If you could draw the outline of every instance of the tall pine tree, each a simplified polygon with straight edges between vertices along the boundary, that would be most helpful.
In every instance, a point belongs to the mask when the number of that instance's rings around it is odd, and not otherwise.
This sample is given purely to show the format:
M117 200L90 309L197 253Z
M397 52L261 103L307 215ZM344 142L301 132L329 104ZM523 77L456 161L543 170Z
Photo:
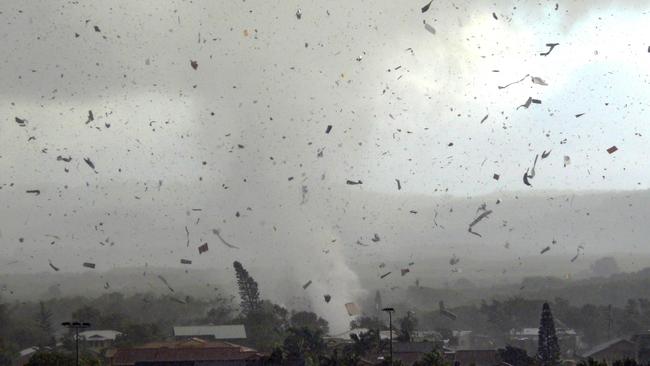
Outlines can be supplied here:
M542 309L540 324L538 335L538 349L537 356L541 366L556 366L559 364L560 350L556 333L553 317L548 303L544 303Z
M245 316L254 312L260 310L261 302L257 282L249 275L248 271L244 268L240 262L236 261L233 264L236 273L237 283L239 288L239 292L241 300L241 306L242 312Z

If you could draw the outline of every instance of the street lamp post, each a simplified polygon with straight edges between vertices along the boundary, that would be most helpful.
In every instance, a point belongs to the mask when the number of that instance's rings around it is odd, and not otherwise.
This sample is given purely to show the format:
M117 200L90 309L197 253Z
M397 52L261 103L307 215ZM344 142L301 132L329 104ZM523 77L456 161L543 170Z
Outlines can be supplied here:
M75 345L76 353L75 361L76 366L79 366L79 329L82 329L87 328L91 326L91 324L87 322L81 322L75 321L73 322L65 322L61 323L61 325L69 329L74 329L75 331L75 341L76 347Z
M387 308L383 308L382 311L384 311L388 313L389 317L389 337L390 361L390 365L394 364L393 363L393 359L392 338L392 312L395 312L394 308L388 307Z

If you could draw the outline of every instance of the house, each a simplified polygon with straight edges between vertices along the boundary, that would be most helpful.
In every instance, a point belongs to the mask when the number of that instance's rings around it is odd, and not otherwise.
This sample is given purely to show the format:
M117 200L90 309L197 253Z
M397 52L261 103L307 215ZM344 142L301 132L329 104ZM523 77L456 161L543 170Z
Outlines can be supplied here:
M501 361L496 350L493 349L489 350L456 350L453 355L453 366L468 366L472 365L477 366L493 366L500 365Z
M591 358L598 361L604 361L610 364L617 360L623 360L627 358L632 359L637 359L637 344L634 342L624 338L617 338L601 344L582 354L582 357L586 359Z
M421 359L425 354L430 352L434 349L435 345L433 342L395 342L393 345L393 358L400 361L404 365L411 365L415 362Z
M340 333L324 337L325 341L329 344L341 343L345 343L352 342L351 336L354 335L359 336L363 333L369 332L370 330L366 328L356 328ZM388 340L391 338L390 331L386 331L382 330L380 333L380 340ZM393 341L396 341L398 337L398 333L393 329L392 336Z
M84 342L87 347L97 349L102 349L110 347L114 342L118 336L122 334L121 332L113 330L88 330L79 333L79 339Z
M476 333L470 330L454 330L452 332L453 342L449 342L448 346L453 349L495 349L496 345L495 341L490 337L486 335Z
M204 338L212 340L218 340L229 341L242 340L247 338L246 331L244 325L239 324L237 325L220 325L198 326L173 326L174 337L182 339L185 338Z
M219 341L208 341L196 338L182 340L150 343L139 347L129 348L119 348L107 355L109 366L192 366L196 365L213 366L259 366L263 365L268 356L253 349L227 342Z

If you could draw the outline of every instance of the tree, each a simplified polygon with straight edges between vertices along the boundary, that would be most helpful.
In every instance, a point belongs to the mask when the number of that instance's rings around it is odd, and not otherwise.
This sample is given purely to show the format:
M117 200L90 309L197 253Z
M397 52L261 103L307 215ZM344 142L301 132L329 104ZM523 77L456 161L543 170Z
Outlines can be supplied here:
M239 288L239 292L241 300L241 305L242 313L246 315L252 312L259 310L261 306L260 296L257 282L249 275L248 271L244 268L240 262L236 261L233 264L236 273L237 283Z
M540 324L538 335L538 352L537 356L542 366L555 366L559 364L560 350L557 336L555 330L554 320L548 303L544 303L542 309Z
M101 312L97 309L89 305L85 305L79 308L71 314L72 320L76 321L87 322L91 324L91 327L97 327L101 321Z
M411 312L409 310L406 317L401 318L399 322L400 326L400 332L398 340L402 342L410 342L412 338L412 334L417 326L417 318L413 317Z
M53 366L71 366L75 364L75 358L70 355L58 352L37 352L30 358L26 366L42 366L46 365Z
M151 324L130 324L125 327L122 334L117 336L115 342L115 346L120 347L128 347L154 341L163 339L164 335L158 325L153 323Z
M313 330L306 327L298 328L292 328L294 327L288 329L288 334L283 343L283 359L290 361L301 361L305 363L305 365L319 365L320 361L326 350L326 346L322 337L323 333L319 330Z
M312 331L320 331L324 334L328 334L329 330L328 322L324 319L320 317L316 314L312 312L304 311L300 311L298 312L292 312L290 319L290 323L291 327L298 329L303 328L307 328Z
M0 366L12 366L12 360L17 354L15 347L6 342L0 337Z
M40 300L39 305L39 310L36 316L36 324L39 330L39 340L37 343L38 346L42 348L42 347L54 344L55 340L53 336L52 322L51 321L52 316L52 312L46 307L44 302Z
M423 356L420 360L415 362L412 366L446 366L447 362L445 361L443 353L438 349L434 349L429 352L423 355ZM530 365L525 365L528 366Z
M242 319L244 323L249 340L254 348L264 351L269 351L281 344L285 337L285 333L288 327L288 312L285 308L267 301L261 301L259 309L249 313Z
M527 352L523 349L518 348L507 345L506 347L497 351L500 359L502 361L513 366L527 366L534 365L534 360L532 357L528 356Z

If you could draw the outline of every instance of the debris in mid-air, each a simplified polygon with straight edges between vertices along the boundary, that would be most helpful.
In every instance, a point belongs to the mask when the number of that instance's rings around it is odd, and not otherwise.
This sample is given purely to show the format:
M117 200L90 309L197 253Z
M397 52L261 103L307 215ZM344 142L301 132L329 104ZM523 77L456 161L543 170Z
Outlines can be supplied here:
M489 115L490 114L486 114L480 122L481 124L486 121Z
M83 265L83 267L94 269L95 269L96 265L94 263L84 262Z
M543 254L549 251L550 250L550 246L548 246L546 247L540 251L540 254Z
M329 303L331 299L331 295L327 294L325 294L324 297L325 302L328 303Z
M15 122L21 127L25 127L27 121L26 119L22 119L18 117L15 117Z
M559 45L559 43L546 43L546 46L550 48L549 49L547 52L540 53L541 56L546 56L550 54L553 50L555 47Z
M301 9L297 9L296 13L295 14L296 18L299 20L301 19L302 15Z
M541 104L541 100L535 99L531 97L529 97L524 104L521 105L517 107L517 110L522 107L523 107L527 109L530 107L531 103L536 104Z
M493 175L493 179L498 181L500 179L500 175L495 173Z
M564 156L563 161L564 168L565 167L569 165L571 161L569 156Z
M332 125L328 125L326 128L326 134L329 134L330 133L332 129Z
M425 21L424 24L425 29L429 32L434 35L436 34L436 32L435 28Z
M521 82L527 78L527 77L531 75L527 74L525 76L518 80L505 85L506 86L498 86L498 89L503 89L508 87L514 84L520 83Z
M545 150L544 150L541 155L542 160L543 159L547 158L550 154L552 150L549 150L548 152Z
M347 180L346 183L348 185L360 185L364 183L360 180L355 181L349 180Z
M392 273L391 271L388 272L383 274L379 277L382 279L386 277Z
M305 283L302 287L304 288L302 289L305 289L311 285L312 283L312 282L310 279L309 281Z
M198 62L193 60L190 60L190 64L193 69L196 70L197 70L198 66Z
M49 266L56 271L59 271L60 269L54 265L53 264L50 259L49 264Z
M575 115L575 118L578 118L584 115L586 113L579 113Z
M455 256L457 255L453 254L452 257L449 262L452 266L457 264L457 262L458 264L460 260L461 259Z
M396 180L398 190L401 190L401 183L399 179L395 179L395 182Z
M175 292L173 288L171 287L167 281L162 275L158 275L157 277L166 285L171 292Z
M208 251L208 243L205 243L201 245L198 248L199 254L201 254Z
M89 124L90 122L94 121L94 116L92 110L89 110L88 113L87 122L86 120L85 124Z
M360 315L361 313L359 306L355 303L354 302L350 302L345 304L346 309L349 315L349 316L353 316Z
M546 86L548 85L542 78L534 76L533 77L532 75L531 80L534 84L543 85L541 86Z
M611 146L611 147L607 149L607 151L610 155L611 154L617 151L619 149L615 146Z
M403 276L410 272L410 269L409 268L405 268L400 270L401 272L401 276Z
M33 195L39 196L41 192L39 191L41 190L35 189L33 190L26 190L26 193L31 194L35 194Z
M377 233L374 233L374 234L373 238L370 239L374 242L379 242L380 240L380 238Z
M94 164L90 158L84 158L84 160L89 167L94 170L95 169L95 165Z
M424 13L428 11L433 0L430 1L425 5L421 8L421 12Z
M469 224L468 232L479 237L483 237L480 234L473 231L472 228L482 220L489 216L492 212L492 210L485 210Z
M183 264L192 264L192 261L187 259L180 259L180 263Z
M452 320L456 320L457 319L457 315L446 309L443 301L440 301L439 304L439 310L441 314L447 317Z
M219 229L213 229L212 231L214 235L215 235L219 238L222 243L230 248L237 249L241 249L237 246L233 245L228 242L221 236L220 231Z

